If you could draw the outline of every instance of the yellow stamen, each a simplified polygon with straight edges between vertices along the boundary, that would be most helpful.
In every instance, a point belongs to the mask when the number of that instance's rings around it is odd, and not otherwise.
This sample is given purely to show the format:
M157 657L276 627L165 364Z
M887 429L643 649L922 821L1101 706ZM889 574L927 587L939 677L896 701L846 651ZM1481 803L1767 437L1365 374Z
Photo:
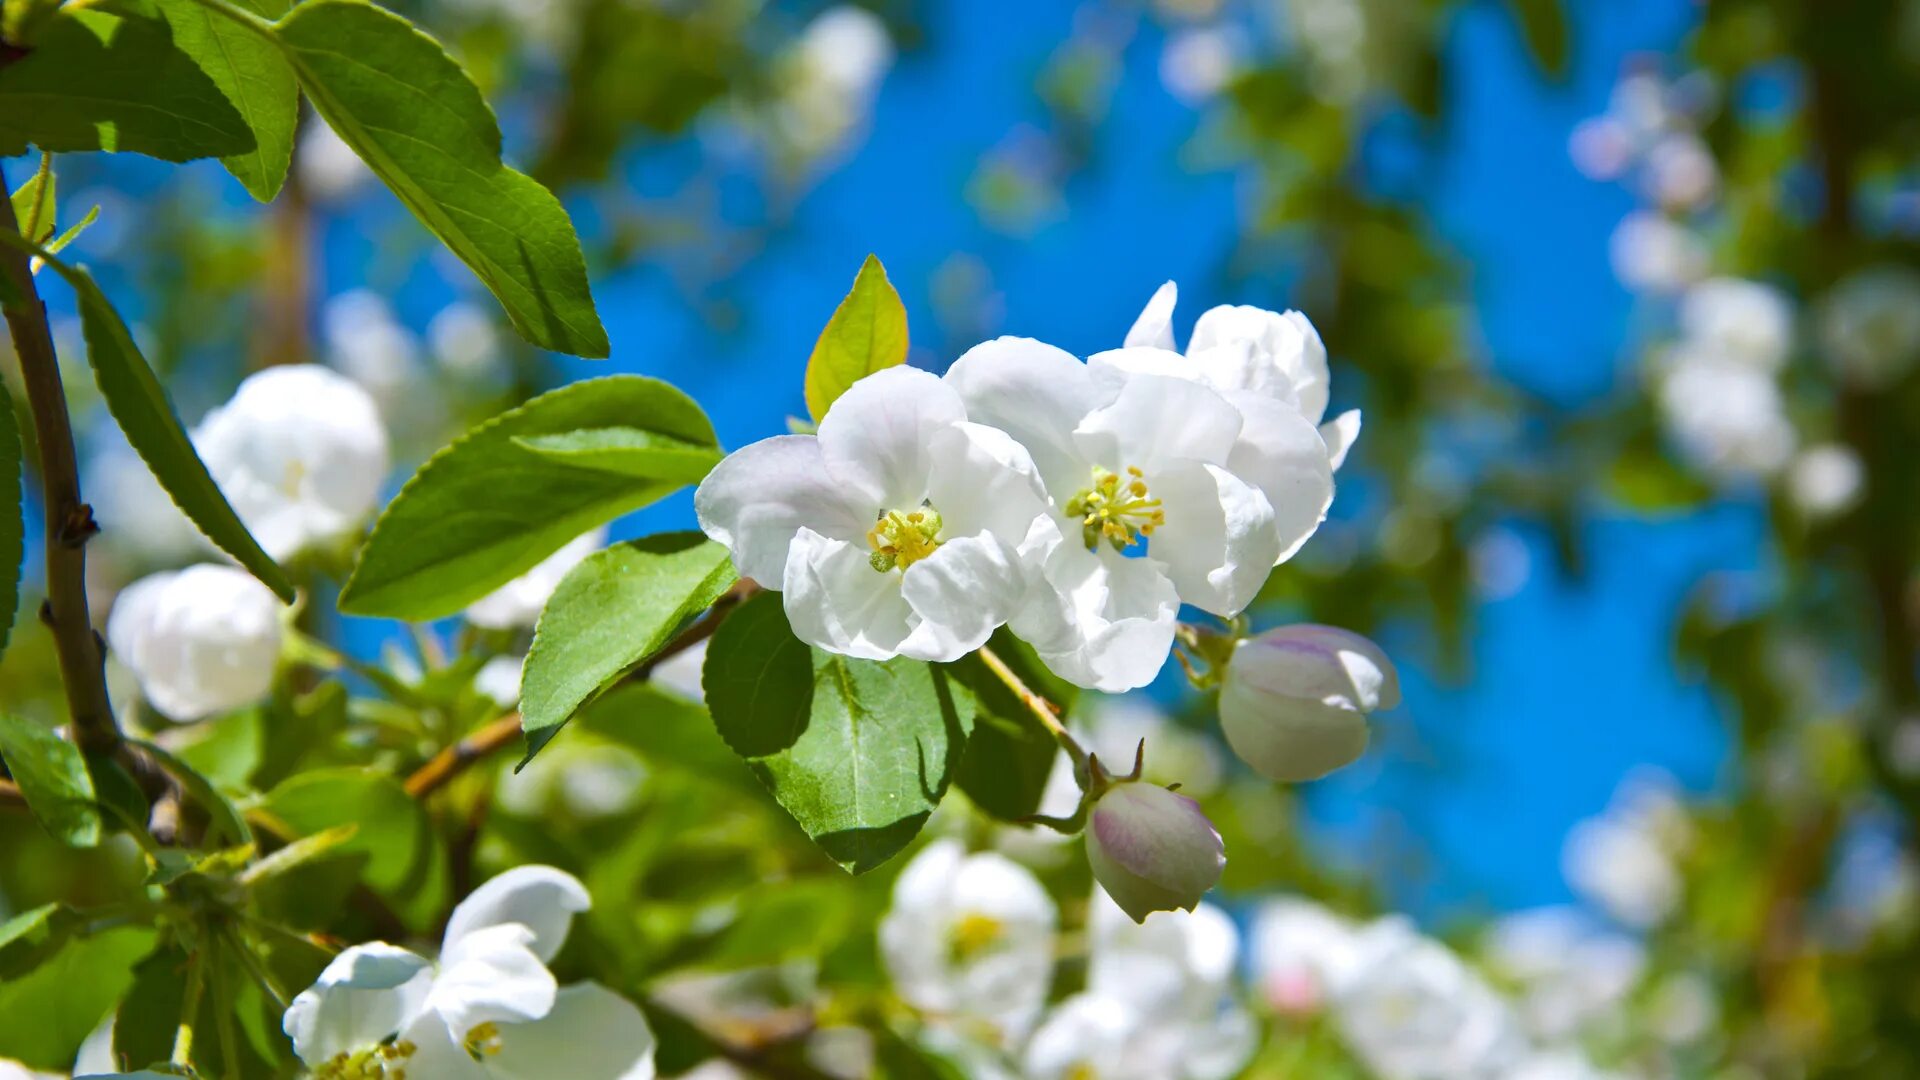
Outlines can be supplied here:
M1081 519L1083 540L1088 550L1095 550L1103 539L1117 551L1122 551L1151 536L1154 529L1166 523L1161 501L1151 497L1141 469L1129 465L1124 472L1130 479L1122 486L1121 475L1097 466L1093 468L1092 484L1075 495L1065 506L1066 514Z
M950 933L950 945L954 959L958 962L965 962L977 956L994 945L1004 936L1005 926L998 918L978 912L969 912L954 925Z
M929 505L912 511L888 510L881 513L866 537L873 552L869 562L875 570L881 572L906 568L932 554L941 542L939 536L943 524L940 514Z

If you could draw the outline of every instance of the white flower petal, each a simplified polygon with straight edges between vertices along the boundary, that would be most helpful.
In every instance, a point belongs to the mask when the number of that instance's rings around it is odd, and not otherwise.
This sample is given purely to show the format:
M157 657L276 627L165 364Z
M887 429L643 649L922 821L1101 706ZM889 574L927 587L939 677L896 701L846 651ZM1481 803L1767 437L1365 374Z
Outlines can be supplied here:
M1135 374L1125 380L1111 403L1088 414L1074 431L1075 442L1085 457L1116 471L1135 466L1151 474L1182 460L1225 465L1243 424L1241 414L1220 393L1197 381L1161 375ZM1078 486L1085 487L1089 480L1082 478Z
M1092 553L1079 544L1077 537L1057 544L1044 565L1042 582L1010 624L1016 634L1031 645L1054 673L1079 686L1115 693L1144 686L1153 680L1171 652L1180 599L1157 559L1125 558L1104 548Z
M1169 350L1176 348L1171 319L1177 303L1177 284L1168 280L1156 290L1126 335L1124 342L1126 347L1147 346Z
M927 483L929 501L942 516L947 537L989 532L1016 546L1022 546L1034 531L1035 519L1050 514L1046 494L1028 451L1004 431L974 423L962 423L945 428L934 437L932 465Z
M605 544L606 528L598 527L570 541L540 563L467 607L464 617L476 626L497 629L533 628L546 603L568 573Z
M739 573L773 589L782 581L794 534L804 526L824 536L852 540L863 538L881 506L882 492L829 473L817 438L807 436L780 436L756 442L729 455L703 480L695 495L695 508L702 531L731 550Z
M1280 545L1279 562L1289 558L1312 536L1325 517L1335 494L1330 451L1321 434L1291 406L1250 392L1240 391L1227 395L1246 420L1226 465L1233 474L1261 490L1272 509Z
M350 1053L376 1044L403 1029L419 1011L428 991L430 962L413 952L381 942L350 946L330 962L313 985L296 996L283 1017L283 1028L302 1061L315 1066L342 1052Z
M892 509L916 508L925 496L934 435L943 428L967 419L966 409L952 387L930 373L898 365L867 376L854 383L833 404L819 424L818 434L821 453L834 477L849 480L881 494L880 506Z
M823 536L803 527L794 539L782 586L784 607L794 634L804 641L830 651L863 659L884 660L895 656L911 631L911 608L901 593L900 578L895 571L876 571L870 563L870 546Z
M1188 355L1217 371L1214 365L1230 365L1236 361L1244 363L1238 380L1218 383L1222 389L1249 389L1292 399L1311 423L1321 422L1327 404L1330 379L1326 349L1315 327L1298 311L1278 313L1250 306L1218 306L1202 314L1197 321L1188 346ZM1223 347L1233 347L1235 351L1204 359L1203 355Z
M1025 599L1027 576L1014 547L989 533L976 537L961 537L942 543L932 554L908 567L901 575L900 592L919 620L899 649L902 655L935 662L952 662L982 646L998 627L1008 621Z
M487 1061L489 1074L502 1080L545 1080L562 1074L570 1080L653 1080L656 1040L642 1012L626 998L596 983L587 982L559 989L551 1011L539 1020L502 1028L500 1050Z
M969 420L1002 429L1028 450L1051 491L1071 493L1086 483L1086 464L1071 434L1084 417L1111 397L1100 390L1085 365L1069 353L1033 339L1002 337L973 347L952 365L945 377L965 401Z
M550 962L564 944L573 916L590 908L591 899L583 884L572 875L551 866L531 865L514 867L484 882L454 908L443 937L443 951L454 950L465 936L485 928L505 924L520 924L534 935L529 947L542 962Z
M1164 503L1165 523L1155 530L1149 552L1164 564L1181 600L1223 617L1237 614L1255 597L1283 550L1271 505L1261 491L1223 469L1210 465L1191 464L1149 476L1150 489Z
M1362 426L1360 409L1346 411L1321 426L1319 430L1327 449L1330 466L1335 471L1341 468L1349 452L1359 436Z
M439 1016L430 1012L419 1017L401 1033L401 1039L413 1047L413 1054L398 1063L408 1077L417 1077L423 1080L490 1080L491 1074L487 1066L475 1060L462 1043L465 1035L455 1036Z
M440 966L425 1000L425 1009L438 1015L458 1042L476 1026L486 1022L509 1023L538 1019L551 1009L557 988L554 978L533 948L534 932L520 924L510 923L479 928L463 935L441 954Z

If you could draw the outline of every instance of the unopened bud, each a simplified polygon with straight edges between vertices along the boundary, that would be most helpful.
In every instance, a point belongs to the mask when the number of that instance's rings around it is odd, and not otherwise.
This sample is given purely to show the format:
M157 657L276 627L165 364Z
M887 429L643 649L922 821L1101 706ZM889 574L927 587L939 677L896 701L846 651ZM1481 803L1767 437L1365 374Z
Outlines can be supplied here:
M1382 650L1364 637L1335 627L1305 624L1274 629L1239 643L1223 680L1218 706L1223 730L1235 753L1261 774L1281 782L1317 779L1358 759L1369 744L1367 713L1399 704L1397 671Z
M1093 875L1117 905L1138 923L1155 910L1193 909L1205 892L1217 883L1226 861L1221 837L1193 799L1156 785L1135 780L1118 782L1101 794L1092 808L1085 840Z

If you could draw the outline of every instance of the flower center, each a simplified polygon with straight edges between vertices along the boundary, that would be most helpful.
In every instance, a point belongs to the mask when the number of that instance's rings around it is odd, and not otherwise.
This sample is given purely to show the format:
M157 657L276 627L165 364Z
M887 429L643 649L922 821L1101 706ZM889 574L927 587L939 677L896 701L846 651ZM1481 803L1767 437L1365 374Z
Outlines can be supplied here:
M486 1056L497 1054L501 1051L501 1038L499 1025L495 1022L489 1021L475 1026L469 1030L464 1041L464 1046L470 1056L477 1060L481 1060Z
M969 962L990 948L1004 936L1005 926L998 918L978 912L969 912L954 925L950 933L949 942L954 961L958 963Z
M1099 1080L1097 1070L1090 1064L1084 1061L1074 1064L1063 1080Z
M1074 496L1065 506L1066 514L1081 520L1083 542L1089 551L1095 550L1103 539L1118 552L1137 544L1166 522L1161 501L1150 496L1142 471L1138 467L1127 466L1124 476L1095 465L1092 471L1093 482Z
M410 1041L402 1040L362 1049L353 1053L341 1052L318 1067L314 1073L316 1080L405 1080L406 1075L405 1061L415 1053L417 1046Z
M932 554L940 543L938 536L944 524L940 515L932 506L924 504L915 510L884 510L866 536L873 551L869 561L874 570L880 572L906 568Z

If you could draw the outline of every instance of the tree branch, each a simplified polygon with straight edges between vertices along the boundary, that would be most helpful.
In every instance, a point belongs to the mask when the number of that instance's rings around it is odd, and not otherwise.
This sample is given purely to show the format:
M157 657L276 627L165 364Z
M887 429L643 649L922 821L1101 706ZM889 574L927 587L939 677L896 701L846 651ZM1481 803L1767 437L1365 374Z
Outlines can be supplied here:
M43 302L38 295L27 254L9 247L0 250L0 276L18 303L7 305L5 315L33 417L44 496L46 585L47 597L39 615L53 633L76 743L84 750L100 754L116 751L121 744L102 669L103 650L91 622L86 591L84 543L98 530L90 507L82 499L73 437L56 355ZM0 228L19 231L10 199L0 198Z
M450 782L469 767L519 739L521 735L521 715L513 711L489 723L443 750L412 773L405 782L405 790L417 799L426 797ZM743 580L718 599L707 612L622 681L640 681L646 679L660 662L685 650L711 636L729 612L743 600L759 590L759 585Z

